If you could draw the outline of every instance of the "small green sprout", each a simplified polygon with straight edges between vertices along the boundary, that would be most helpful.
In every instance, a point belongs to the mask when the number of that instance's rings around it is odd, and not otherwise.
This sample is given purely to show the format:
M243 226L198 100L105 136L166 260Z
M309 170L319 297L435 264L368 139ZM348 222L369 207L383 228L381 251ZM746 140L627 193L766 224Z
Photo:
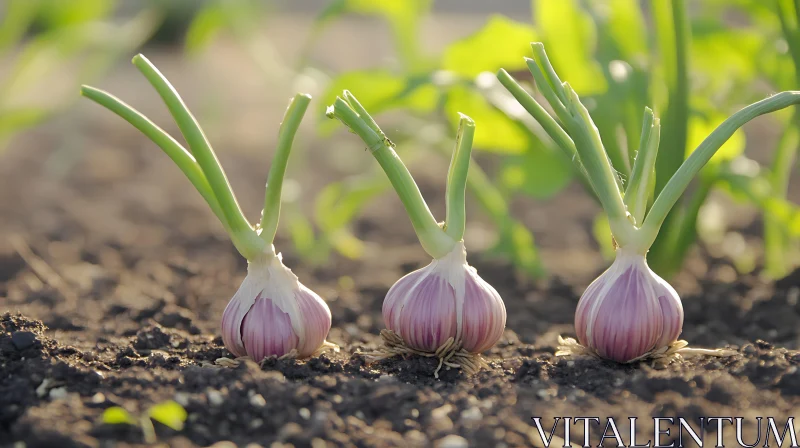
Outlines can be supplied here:
M152 406L143 414L137 418L125 409L119 406L108 407L103 413L102 418L103 423L109 425L126 425L139 426L142 430L145 443L151 444L156 442L155 430L153 426L152 421L158 422L176 431L181 431L183 428L188 415L185 409L179 404L171 399Z

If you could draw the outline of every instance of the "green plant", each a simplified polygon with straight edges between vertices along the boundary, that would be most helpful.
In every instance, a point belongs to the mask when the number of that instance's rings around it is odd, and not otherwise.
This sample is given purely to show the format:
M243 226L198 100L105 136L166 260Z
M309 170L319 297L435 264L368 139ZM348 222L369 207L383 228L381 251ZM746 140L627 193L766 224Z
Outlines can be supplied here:
M463 239L466 227L466 213L465 192L476 125L470 117L460 114L455 148L450 161L446 185L446 218L441 224L435 219L410 173L394 150L395 146L357 99L346 89L327 110L328 117L337 119L359 136L386 175L401 201L423 248L433 259L428 266L405 275L390 288L382 308L387 330L381 331L388 355L421 354L438 358L440 363L434 374L445 364L449 367L460 367L472 374L484 366L479 354L495 345L503 335L507 316L505 306L497 291L477 274L476 270L468 265L466 248Z
M507 178L515 189L523 189L545 199L565 185L571 176L569 161L551 147L540 145L535 133L520 121L510 118L484 98L476 82L482 67L497 68L504 64L517 62L512 56L535 37L532 27L497 16L492 18L485 29L466 39L453 45L439 58L426 55L417 40L419 24L430 7L428 1L411 1L389 7L377 6L369 2L341 1L321 16L318 23L320 28L345 12L380 16L389 22L401 64L396 70L379 68L343 73L330 82L323 99L328 103L332 102L337 92L349 87L354 88L364 107L378 113L400 108L410 113L409 119L425 123L433 137L422 140L401 136L395 139L400 146L408 148L403 156L412 164L427 152L447 157L447 142L456 135L458 110L468 110L475 121L481 123L475 135L475 148L490 154L508 155L499 178ZM543 271L532 234L517 220L509 216L509 189L499 184L497 178L473 163L468 178L468 189L486 215L496 226L498 237L492 253L511 259L518 268L533 276L541 275ZM332 129L328 123L320 123L320 132L326 136ZM536 178L536 185L518 181L522 178ZM413 145L403 143L413 139Z
M678 340L683 323L683 311L678 295L672 287L648 267L645 256L658 239L671 211L692 181L739 128L759 116L800 104L800 91L785 91L749 105L730 116L711 132L673 172L659 192L652 176L658 176L657 159L661 137L661 123L649 108L645 109L642 131L627 185L623 187L618 168L613 163L597 126L569 82L562 82L553 67L541 43L533 43L533 59L526 59L537 86L553 113L548 112L503 70L497 74L501 81L567 154L572 155L574 163L596 195L608 217L609 226L617 248L614 264L589 286L582 296L577 309L575 323L580 345L571 340L562 342L561 354L590 352L619 362L630 362L646 358L667 356L684 350L686 343ZM649 197L653 197L652 205L648 207Z
M147 58L140 54L133 58L133 63L160 95L189 146L191 152L182 147L177 141L139 112L107 92L86 85L80 90L83 95L121 117L143 133L168 155L192 184L221 223L235 247L248 262L248 274L226 308L222 318L222 335L226 348L238 357L249 356L259 362L269 356L297 356L305 358L314 355L321 347L330 345L325 340L331 326L331 313L322 298L300 283L295 275L282 262L281 254L276 252L273 244L278 226L284 177L294 139L311 99L309 95L297 94L290 102L279 130L276 152L267 179L263 211L260 221L254 226L245 217L230 186L227 176L199 124L169 81Z
M144 438L145 443L151 444L156 443L157 439L152 421L158 422L176 431L181 431L183 428L188 415L185 409L179 404L172 400L168 400L154 405L137 418L122 407L118 406L113 406L105 409L102 415L101 419L104 424L113 425L123 424L137 426L141 428Z
M797 14L792 0L763 2L710 0L688 14L685 0L655 3L644 11L636 0L531 1L534 22L526 23L495 15L473 34L450 44L439 54L429 54L419 40L421 23L432 7L432 0L414 0L400 3L357 0L335 0L320 14L299 59L299 70L309 65L311 49L330 23L348 14L373 16L385 21L395 47L396 60L390 64L340 73L329 82L322 100L327 105L341 89L351 88L374 114L402 110L405 122L412 127L424 126L426 132L396 137L409 166L434 154L448 156L447 141L456 134L456 111L465 110L480 124L475 137L476 159L467 184L472 196L495 227L497 236L492 253L508 258L521 270L535 277L543 272L533 234L510 215L509 203L519 196L548 201L575 178L587 187L587 181L543 129L517 106L490 74L503 66L514 76L525 74L525 63L518 57L532 40L540 40L559 50L553 57L553 66L569 80L584 100L624 186L630 178L642 124L641 108L651 104L665 126L652 180L656 194L707 133L722 122L728 112L769 92L758 86L765 79L781 90L796 88ZM764 214L765 268L771 276L781 276L800 261L800 238L794 218L797 207L786 200L786 189L797 145L796 120L790 113L777 113L784 132L770 167L759 165L745 155L745 134L738 130L706 166L686 194L670 212L647 258L655 271L666 277L676 274L697 238L701 208L722 191L759 209ZM362 256L365 246L350 229L350 224L368 204L388 190L388 184L375 170L327 185L318 195L310 218L294 204L287 204L287 229L299 254L309 261L323 262L332 250L352 259ZM197 52L223 28L228 28L258 63L270 45L251 26L266 11L247 1L209 1L197 16L186 39L187 49ZM605 254L614 253L607 218L602 212L595 221L594 234ZM749 25L731 25L725 12L733 7L744 10L753 19ZM332 131L331 122L321 121L318 130L325 137ZM749 264L736 262L744 270Z
M534 275L542 271L532 236L520 223L509 218L507 202L519 194L538 199L549 199L575 178L588 186L586 177L570 165L571 152L561 152L559 142L508 101L508 95L486 73L505 67L511 75L521 75L526 66L518 56L532 40L541 40L556 50L551 63L583 98L623 186L630 180L643 122L641 109L652 104L664 127L652 181L657 195L707 133L724 121L725 112L768 93L756 87L763 72L781 82L774 83L784 91L796 87L795 79L785 76L788 57L779 54L765 29L781 33L774 11L783 9L786 42L797 42L797 20L790 0L769 5L741 0L735 6L758 12L752 29L735 28L724 21L726 2L710 2L689 18L684 0L654 3L650 11L654 27L649 27L637 0L567 0L555 2L533 0L534 26L493 15L481 30L450 45L438 56L426 55L416 38L420 21L431 4L425 1L382 7L358 1L339 1L319 19L319 29L344 12L377 15L389 21L399 60L391 66L342 73L331 82L324 99L327 105L340 89L350 87L373 113L403 109L410 120L423 119L429 124L432 118L447 132L440 132L443 141L455 134L454 110L464 110L481 125L475 136L476 157L497 162L488 173L474 163L469 188L498 230L497 251L514 261L517 266ZM699 212L714 190L728 191L764 211L767 269L775 275L788 269L796 242L795 206L785 201L785 187L796 146L786 113L776 114L788 129L770 170L759 166L757 177L737 170L754 162L745 156L744 132L737 130L709 162L688 191L669 212L647 259L655 271L668 278L677 272L696 239ZM606 255L613 252L606 215L601 214L595 224L595 234ZM412 138L415 144L398 144L416 151L440 153L438 143ZM642 200L652 206L654 194ZM324 122L320 128L324 134L330 129Z
M7 59L5 74L0 80L0 152L13 136L42 122L68 105L74 98L74 87L80 84L79 79L93 79L107 71L118 58L141 45L152 33L159 20L154 10L146 8L132 18L120 23L114 23L111 16L120 4L115 0L78 0L67 2L55 0L9 0L4 2L0 22L0 58Z
M793 268L800 265L800 208L787 200L789 182L796 160L797 151L800 144L800 115L796 110L776 116L780 120L781 134L772 151L772 160L769 166L761 166L746 159L724 165L720 174L720 185L735 198L751 203L760 209L763 215L764 259L765 273L773 278L783 277ZM752 19L749 27L742 31L742 35L751 36L759 52L747 62L754 62L754 68L777 90L800 89L800 5L790 0L774 0L770 2L758 2L740 1L707 5L710 14L718 14L725 8L735 8L748 14Z

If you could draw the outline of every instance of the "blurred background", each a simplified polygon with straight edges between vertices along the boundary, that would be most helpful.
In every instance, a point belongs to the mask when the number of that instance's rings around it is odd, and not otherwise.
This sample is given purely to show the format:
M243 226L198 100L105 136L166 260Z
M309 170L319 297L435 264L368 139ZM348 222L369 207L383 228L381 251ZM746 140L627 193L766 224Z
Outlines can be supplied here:
M397 198L359 141L323 115L326 106L346 87L377 117L419 183L436 216L442 219L445 176L459 111L477 121L474 159L469 178L467 248L511 267L519 278L537 279L549 272L564 276L596 272L612 252L607 223L590 193L578 181L572 164L496 81L495 72L503 67L533 90L523 57L531 55L529 42L543 41L560 76L574 86L592 113L616 169L626 178L638 143L644 106L653 107L663 124L655 190L659 191L681 160L731 113L774 92L799 88L796 64L800 59L799 13L791 0L669 1L605 0L514 1L410 0L404 1L334 0L274 1L258 0L0 0L0 201L0 224L11 232L40 232L55 240L71 225L85 228L82 237L155 248L166 240L149 217L187 214L213 227L212 215L165 155L122 120L78 96L79 85L90 84L116 94L178 138L179 133L158 96L128 61L137 51L146 54L174 84L209 136L248 217L257 217L280 120L290 97L300 90L315 97L292 154L284 197L280 249L312 266L327 263L334 257L356 260L376 258L384 245L414 240ZM730 281L739 273L755 271L769 278L781 278L798 264L800 229L797 182L791 182L799 142L797 115L790 109L752 122L730 140L705 169L670 216L650 256L651 267L668 278L681 272L686 259L722 258L728 262L719 278ZM189 239L202 232L184 224L173 231ZM701 262L692 272L701 278L705 272Z

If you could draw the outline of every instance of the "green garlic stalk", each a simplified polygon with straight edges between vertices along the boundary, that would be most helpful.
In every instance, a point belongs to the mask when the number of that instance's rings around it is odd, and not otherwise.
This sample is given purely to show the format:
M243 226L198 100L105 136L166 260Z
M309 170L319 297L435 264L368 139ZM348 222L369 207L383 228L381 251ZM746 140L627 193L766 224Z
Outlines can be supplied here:
M696 175L738 128L756 117L800 103L800 92L793 91L783 92L748 106L734 114L713 131L680 166L671 178L657 180L665 186L656 196L649 211L647 206L655 186L654 172L660 137L661 124L650 109L645 109L644 122L638 151L630 178L625 189L605 150L598 131L590 115L569 83L560 81L549 60L541 43L532 43L534 58L527 61L539 90L554 112L554 118L504 70L498 73L499 80L530 114L538 121L553 140L583 171L609 218L612 234L618 245L616 258L612 266L592 283L580 298L575 318L576 331L583 350L620 362L630 362L644 358L686 352L684 341L677 341L683 326L683 309L678 295L670 285L649 269L645 256L655 240L667 215ZM576 344L566 344L563 353L576 353ZM719 354L705 350L703 354Z
M223 343L230 352L239 357L247 356L258 362L269 356L292 356L304 358L314 355L327 343L325 339L331 327L331 312L321 297L300 283L290 269L283 265L281 254L276 254L273 243L279 220L281 191L292 143L311 98L304 94L298 94L291 100L279 132L276 153L269 173L261 222L256 228L250 224L240 208L223 169L197 121L186 106L176 90L154 65L142 55L137 55L132 62L161 96L192 151L183 148L177 141L142 114L107 92L86 85L80 90L83 95L122 117L158 145L175 163L198 191L227 232L234 246L248 262L248 274L224 311L221 326Z

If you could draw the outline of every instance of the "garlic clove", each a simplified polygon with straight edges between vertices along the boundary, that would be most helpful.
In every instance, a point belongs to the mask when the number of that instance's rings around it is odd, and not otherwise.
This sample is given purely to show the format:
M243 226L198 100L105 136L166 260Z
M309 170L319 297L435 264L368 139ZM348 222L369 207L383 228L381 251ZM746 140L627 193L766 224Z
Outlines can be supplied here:
M222 319L221 328L223 343L228 350L237 357L247 356L247 353L242 338L241 328L243 320L255 302L255 298L252 301L246 299L251 294L255 297L260 293L253 291L252 281L248 282L247 276L237 292L225 308Z
M404 341L412 348L429 352L434 352L451 337L455 336L457 328L455 305L456 301L453 289L444 277L424 271L421 279L412 289L408 290L399 315L398 326L392 330L403 336Z
M502 336L505 328L507 315L505 305L497 291L479 276L474 268L470 268L466 280L466 284L462 328L462 346L471 353L479 353L487 350L496 344Z
M405 300L410 291L414 289L416 284L423 279L427 275L426 268L424 268L405 275L392 286L387 293L382 306L382 314L387 328L399 334L399 324L398 320L404 305Z
M299 316L302 316L303 327L302 332L303 337L298 342L296 348L300 357L303 358L311 356L324 344L332 324L332 316L329 308L322 298L304 285L298 283L299 287L295 294L295 299L298 305L298 310Z
M290 316L275 305L271 299L259 297L245 316L241 325L241 333L246 353L253 359L259 361L270 356L282 356L290 352L298 347L298 337L294 332Z
M662 335L655 347L664 347L676 341L682 332L682 327L684 320L684 313L681 301L679 296L675 289L660 277L653 273L659 283L660 288L656 288L658 295L658 299L664 324L662 330Z
M223 313L221 328L222 338L224 346L236 357L246 356L246 351L241 336L241 331L240 324L249 309L245 309L240 302L231 300L226 307Z

